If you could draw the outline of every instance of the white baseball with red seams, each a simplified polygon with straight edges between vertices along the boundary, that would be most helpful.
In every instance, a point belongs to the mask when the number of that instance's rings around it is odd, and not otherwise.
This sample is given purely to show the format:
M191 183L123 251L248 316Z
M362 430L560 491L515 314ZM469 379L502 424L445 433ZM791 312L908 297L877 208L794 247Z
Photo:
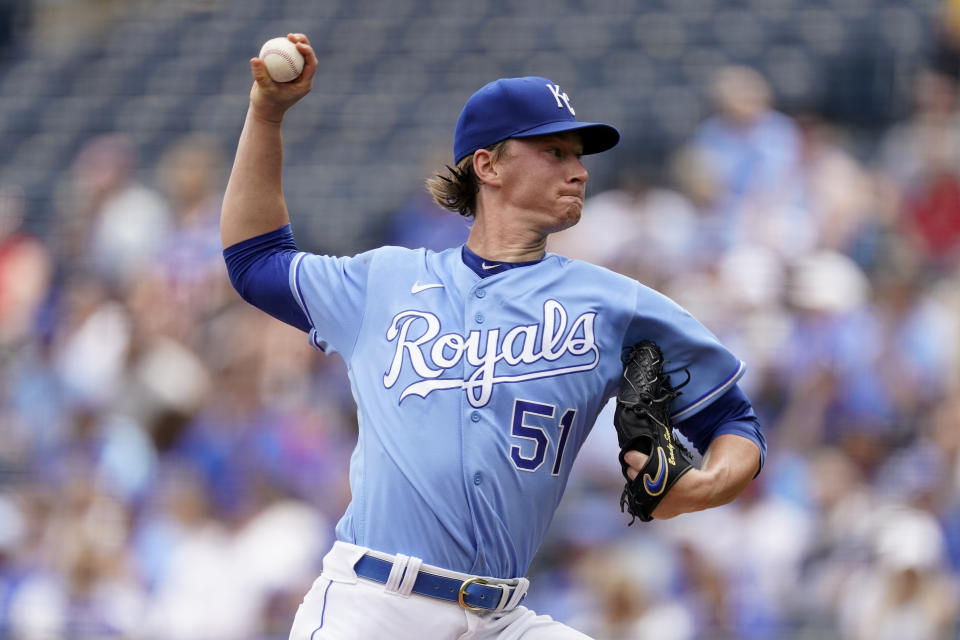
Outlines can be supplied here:
M297 50L296 45L285 37L279 37L268 40L262 47L258 55L266 65L270 77L276 82L288 82L296 79L303 70L304 62L303 55Z

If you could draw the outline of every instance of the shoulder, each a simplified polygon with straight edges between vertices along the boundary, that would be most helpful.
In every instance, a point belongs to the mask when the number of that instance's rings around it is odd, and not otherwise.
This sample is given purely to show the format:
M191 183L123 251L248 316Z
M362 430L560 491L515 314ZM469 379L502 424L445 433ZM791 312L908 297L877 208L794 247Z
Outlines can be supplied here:
M305 252L298 253L294 259L291 271L291 277L297 279L303 277L336 278L347 277L353 279L366 278L368 274L399 273L414 269L425 260L425 249L410 249L394 246L382 246L350 255L333 255Z
M380 282L404 282L408 280L412 283L419 278L452 272L461 264L460 247L450 248L439 252L423 248L412 249L400 246L386 245L346 258L345 269L365 272L370 277Z
M385 245L358 254L354 257L356 258L368 261L381 260L396 260L400 261L407 260L415 260L422 256L427 252L423 249L412 249L400 246L389 245Z
M416 271L429 270L447 270L460 261L460 246L439 251L423 248L412 249L400 246L387 245L376 248L362 254L358 254L357 258L367 261L373 269L402 272L408 270Z
M357 255L364 255L374 257L378 259L411 260L409 261L432 261L448 259L450 257L459 257L462 248L460 245L439 251L425 248L408 248L403 246L391 245L384 245Z
M554 262L558 267L574 274L596 278L603 282L607 282L621 286L629 286L638 287L643 285L631 278L602 266L576 258L572 258L556 253L548 252L543 260Z
M586 283L594 290L608 297L613 292L616 298L624 305L632 308L646 298L653 298L659 300L669 300L665 295L633 278L607 268L589 262L552 253L548 253L546 258L555 261L559 268L563 270L564 280Z
M411 249L399 246L386 245L362 251L352 255L344 255L340 256L311 253L303 253L302 255L309 260L339 263L345 266L350 265L366 268L373 268L383 266L398 266L404 264L413 264L422 263L426 258L427 251L423 249Z

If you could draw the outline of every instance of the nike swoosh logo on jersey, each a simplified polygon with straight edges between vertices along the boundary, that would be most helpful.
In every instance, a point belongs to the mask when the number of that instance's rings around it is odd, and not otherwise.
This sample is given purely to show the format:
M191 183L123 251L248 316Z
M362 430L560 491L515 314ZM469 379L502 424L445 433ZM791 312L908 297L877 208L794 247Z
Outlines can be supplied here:
M482 262L481 267L482 269L487 270L493 269L502 266L500 263L495 263L490 265L486 264L488 263Z
M418 281L413 284L411 288L411 294L416 294L428 289L437 288L442 288L444 285L440 283L430 283L422 284Z
M652 478L649 474L645 474L643 480L644 487L648 494L652 496L659 496L663 491L665 486L668 473L668 466L667 457L662 447L657 447L658 467L656 477Z

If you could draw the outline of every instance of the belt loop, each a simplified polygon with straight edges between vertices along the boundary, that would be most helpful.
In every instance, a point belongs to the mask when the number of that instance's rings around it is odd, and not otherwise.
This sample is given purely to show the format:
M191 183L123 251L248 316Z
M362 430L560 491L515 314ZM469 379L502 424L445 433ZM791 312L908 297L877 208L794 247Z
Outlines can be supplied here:
M386 591L391 592L396 592L399 590L408 562L410 558L403 554L396 554L392 568L385 584Z
M407 596L411 595L414 586L421 567L423 563L422 559L415 557L409 557L407 564L406 571L400 584L398 591L400 595Z
M512 609L518 606L527 593L530 584L528 579L524 577L518 578L518 583L513 592L512 596L506 604L505 608Z
M504 610L509 602L511 598L512 590L510 586L505 584L497 585L501 590L501 595L496 607L494 610L498 612Z

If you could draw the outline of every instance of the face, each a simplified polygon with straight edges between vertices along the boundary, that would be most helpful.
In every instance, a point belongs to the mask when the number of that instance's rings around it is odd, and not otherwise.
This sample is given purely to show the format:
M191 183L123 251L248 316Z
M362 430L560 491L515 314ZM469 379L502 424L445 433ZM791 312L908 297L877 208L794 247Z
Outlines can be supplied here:
M579 221L584 201L586 183L589 176L580 159L583 149L579 134L566 133L510 140L497 164L501 179L501 189L506 202L511 206L529 213L533 224L546 233L551 233L570 227Z

